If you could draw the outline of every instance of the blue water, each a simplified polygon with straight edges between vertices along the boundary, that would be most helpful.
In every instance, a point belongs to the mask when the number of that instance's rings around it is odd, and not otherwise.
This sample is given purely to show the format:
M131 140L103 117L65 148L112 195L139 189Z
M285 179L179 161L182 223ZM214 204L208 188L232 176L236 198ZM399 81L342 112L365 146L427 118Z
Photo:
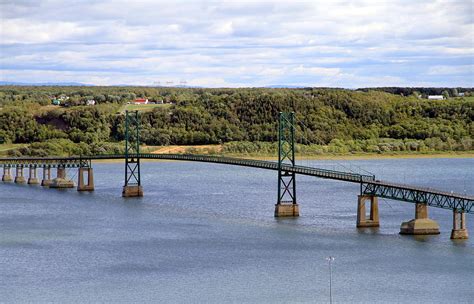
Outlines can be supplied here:
M335 256L332 268L334 302L381 302L441 303L470 302L474 297L474 217L469 214L466 219L472 238L466 241L450 241L452 213L448 210L430 208L430 216L440 224L441 234L427 237L402 236L398 234L400 223L414 217L414 204L379 199L381 228L360 230L355 228L358 185L308 177L298 176L297 193L301 216L296 219L275 219L273 215L276 198L276 172L214 164L183 162L151 162L142 164L142 180L145 194L143 198L122 199L123 164L94 164L96 192L80 193L73 189L62 191L27 185L0 184L0 302L69 303L109 302L118 303L144 302L165 303L329 303L329 269L326 256ZM347 166L360 166L376 174L377 178L439 188L448 191L474 194L474 159L392 159L378 160L344 161ZM312 165L331 167L331 161L312 161ZM74 178L77 173L72 170L67 173Z

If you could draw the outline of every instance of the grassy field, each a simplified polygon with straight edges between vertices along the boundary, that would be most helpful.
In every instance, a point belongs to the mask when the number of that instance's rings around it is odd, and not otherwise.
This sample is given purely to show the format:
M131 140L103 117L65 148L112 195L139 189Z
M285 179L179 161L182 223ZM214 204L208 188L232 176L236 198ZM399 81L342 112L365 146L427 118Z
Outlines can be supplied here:
M27 145L28 144L0 144L0 156L6 156L9 150L16 149L16 148L20 148Z
M120 109L119 112L125 112L126 110L130 111L134 111L137 110L141 112L146 112L151 111L155 108L160 107L166 108L172 106L169 104L125 104L127 105L123 105Z
M221 153L222 149L222 145L214 144L216 145L187 145L189 146L181 145L157 146L145 146L141 147L142 153L165 154L174 153L183 154L181 153L204 154L212 154Z

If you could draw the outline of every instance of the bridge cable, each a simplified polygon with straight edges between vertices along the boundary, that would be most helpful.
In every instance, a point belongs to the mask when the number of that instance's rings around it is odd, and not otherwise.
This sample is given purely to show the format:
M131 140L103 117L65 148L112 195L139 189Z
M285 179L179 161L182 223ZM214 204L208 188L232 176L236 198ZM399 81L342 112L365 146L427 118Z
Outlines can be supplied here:
M372 172L368 171L357 165L350 164L349 167L348 167L342 163L333 158L334 159L329 158L333 161L338 165L352 173L361 174L361 172L364 172L370 175L374 175ZM309 146L314 144L317 145L321 145L321 143L314 143L309 140L302 132L298 132L299 136L300 134L306 142L310 144L306 145ZM299 119L298 119L295 114L295 119L305 128L302 130L306 130L310 129L304 123L304 122ZM352 169L352 165L353 166L360 170L356 171ZM336 155L330 152L327 152L332 156L336 157ZM296 127L297 126L294 126L296 131L298 131Z
M306 145L308 148L312 145L314 144L323 146L322 145L321 143L314 143L307 138L302 132L298 132L299 135L303 138L306 143ZM359 172L354 172L350 167L348 168L344 165L338 162L334 159L331 159L333 162L345 169L353 173L357 173ZM305 125L303 121L302 121L296 117L297 123L299 122L303 126L302 130L306 131L310 129ZM333 169L336 170L335 166ZM296 125L295 128L297 131Z

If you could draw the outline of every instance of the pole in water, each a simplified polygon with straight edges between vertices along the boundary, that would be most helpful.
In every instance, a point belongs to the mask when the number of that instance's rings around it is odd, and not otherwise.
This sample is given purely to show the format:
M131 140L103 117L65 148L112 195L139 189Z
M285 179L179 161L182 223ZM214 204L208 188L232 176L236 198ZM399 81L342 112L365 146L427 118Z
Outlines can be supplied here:
M329 286L330 300L330 304L332 304L332 263L335 259L334 257L330 256L325 258L328 261L329 265Z

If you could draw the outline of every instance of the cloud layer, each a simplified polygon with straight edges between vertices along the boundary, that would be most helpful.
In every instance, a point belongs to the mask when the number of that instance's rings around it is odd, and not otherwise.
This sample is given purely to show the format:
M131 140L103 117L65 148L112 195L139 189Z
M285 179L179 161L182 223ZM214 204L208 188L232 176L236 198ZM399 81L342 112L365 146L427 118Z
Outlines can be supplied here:
M263 86L276 84L343 87L392 86L474 86L474 59L473 7L471 1L303 1L128 1L114 0L99 1L83 0L70 1L44 0L0 0L1 23L0 42L0 80L24 82L80 82L101 85L124 84L151 85L177 84L186 81L187 85L216 87Z

